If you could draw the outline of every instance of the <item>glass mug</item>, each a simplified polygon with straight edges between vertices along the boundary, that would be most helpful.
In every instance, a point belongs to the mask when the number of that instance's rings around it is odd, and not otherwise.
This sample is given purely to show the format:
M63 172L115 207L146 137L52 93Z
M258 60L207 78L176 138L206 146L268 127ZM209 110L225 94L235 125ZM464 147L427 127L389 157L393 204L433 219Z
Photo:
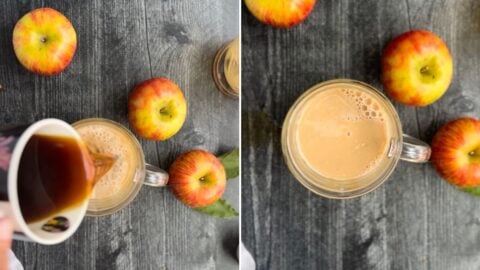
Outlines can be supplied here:
M212 73L214 81L219 91L228 96L232 98L238 98L240 90L240 73L239 69L240 65L240 39L239 37L220 48L217 52L214 58L212 69Z
M324 82L311 87L297 99L288 112L283 124L281 141L284 158L289 169L295 178L304 186L311 191L321 196L334 199L346 199L361 196L374 190L384 183L395 169L400 159L411 162L418 163L428 162L431 152L429 145L408 135L403 134L400 120L392 103L380 91L365 83L348 79L338 79ZM349 179L340 180L326 177L316 170L312 168L302 155L297 137L298 123L306 104L319 92L334 89L354 89L356 93L363 93L372 98L381 107L384 114L381 120L389 123L389 132L387 148L373 168L362 175Z
M86 216L102 216L112 214L122 209L134 200L143 185L147 185L155 187L162 187L167 185L169 177L167 172L155 166L146 163L143 150L139 142L133 134L126 128L120 124L110 120L99 118L92 118L79 121L72 124L73 128L79 133L82 139L91 152L108 154L118 157L109 172L99 179L94 188L90 197Z

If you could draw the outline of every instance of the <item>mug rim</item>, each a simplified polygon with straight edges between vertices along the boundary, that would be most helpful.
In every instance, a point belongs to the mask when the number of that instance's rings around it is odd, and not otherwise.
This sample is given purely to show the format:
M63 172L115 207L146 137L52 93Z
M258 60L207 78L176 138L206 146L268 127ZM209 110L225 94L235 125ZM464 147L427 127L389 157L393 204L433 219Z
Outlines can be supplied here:
M78 208L80 218L73 222L69 228L64 232L60 232L61 236L53 239L49 239L38 236L30 229L22 215L18 195L18 170L23 152L30 138L41 128L47 125L57 125L65 130L76 139L80 141L81 138L74 128L67 123L61 120L53 118L47 118L36 122L29 126L20 136L13 150L8 173L7 180L9 201L15 221L25 235L32 240L40 244L51 245L60 243L71 237L77 230L85 216L88 204L88 197Z
M301 183L304 187L318 195L326 198L335 199L350 199L359 197L375 190L383 184L388 179L395 169L399 161L403 142L402 130L402 125L396 109L388 98L378 89L364 82L352 79L344 78L334 79L321 82L313 85L300 95L290 107L284 121L282 126L281 143L282 151L285 162L289 170L297 181ZM344 192L329 190L325 189L313 184L298 168L292 156L288 138L289 138L288 130L293 121L292 117L298 110L300 103L307 99L312 95L326 86L338 83L354 84L360 86L380 97L391 112L397 134L397 140L396 145L391 146L394 152L393 160L381 175L369 184L359 189Z

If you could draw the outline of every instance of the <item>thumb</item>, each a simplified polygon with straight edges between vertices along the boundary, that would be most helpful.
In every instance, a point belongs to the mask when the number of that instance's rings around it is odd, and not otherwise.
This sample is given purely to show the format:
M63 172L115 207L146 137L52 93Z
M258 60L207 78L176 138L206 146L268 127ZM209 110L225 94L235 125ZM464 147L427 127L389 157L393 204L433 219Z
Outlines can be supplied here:
M9 250L11 246L13 230L13 225L10 219L5 217L3 218L0 217L0 270L7 270L8 268L8 263L9 265L8 258Z

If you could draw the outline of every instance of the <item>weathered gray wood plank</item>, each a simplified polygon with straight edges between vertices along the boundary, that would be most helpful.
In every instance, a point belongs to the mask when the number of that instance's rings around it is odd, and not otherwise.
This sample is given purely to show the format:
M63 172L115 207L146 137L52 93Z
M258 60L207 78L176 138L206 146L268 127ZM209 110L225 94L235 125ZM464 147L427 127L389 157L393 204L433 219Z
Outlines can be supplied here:
M174 1L8 1L0 3L0 84L5 89L0 92L0 125L26 123L48 117L56 117L70 122L89 117L103 117L117 121L127 126L126 107L129 92L136 83L154 76L164 76L173 80L184 90L189 106L187 122L180 133L171 140L158 143L141 140L148 162L167 168L177 155L193 148L203 148L219 154L238 146L238 102L225 97L217 91L210 74L211 66L216 49L239 34L237 1L174 0ZM174 198L168 190L145 187L130 206L114 215L100 218L87 218L74 236L63 244L51 247L19 242L14 243L14 250L27 269L238 269L234 251L238 242L238 220L226 221L203 216L189 209ZM69 17L76 29L79 43L75 57L68 69L59 76L44 78L29 73L16 62L11 43L11 34L14 24L25 12L41 6L54 7ZM225 197L238 209L238 180L230 181Z
M403 123L405 132L429 141L438 127L448 120L463 115L478 116L480 100L478 93L479 77L478 72L480 40L480 4L476 1L465 0L421 1L353 1L318 1L313 13L301 26L286 30L274 29L258 23L243 6L242 25L243 40L242 161L243 170L242 193L242 239L255 255L259 269L477 269L480 265L480 215L477 210L480 206L480 199L457 191L439 178L430 165L416 165L401 163L392 177L378 190L358 199L342 201L324 199L309 192L295 181L284 164L281 154L280 141L281 124L290 106L303 91L315 83L334 78L346 77L364 81L381 89L379 64L382 50L391 38L409 29L424 28L436 32L448 43L455 60L455 78L449 91L440 101L429 107L416 109L395 104Z

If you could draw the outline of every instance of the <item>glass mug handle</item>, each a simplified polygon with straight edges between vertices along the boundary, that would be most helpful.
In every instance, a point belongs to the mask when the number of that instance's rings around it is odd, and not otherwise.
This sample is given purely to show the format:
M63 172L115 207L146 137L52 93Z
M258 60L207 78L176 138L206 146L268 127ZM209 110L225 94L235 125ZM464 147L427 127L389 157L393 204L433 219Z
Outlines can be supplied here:
M401 154L400 159L410 162L417 163L425 163L429 161L431 154L431 150L430 146L426 143L418 139L406 134L403 134L403 142Z
M147 185L155 187L162 187L167 185L168 183L169 177L168 173L164 170L160 168L147 163L145 167L145 175L144 184Z

